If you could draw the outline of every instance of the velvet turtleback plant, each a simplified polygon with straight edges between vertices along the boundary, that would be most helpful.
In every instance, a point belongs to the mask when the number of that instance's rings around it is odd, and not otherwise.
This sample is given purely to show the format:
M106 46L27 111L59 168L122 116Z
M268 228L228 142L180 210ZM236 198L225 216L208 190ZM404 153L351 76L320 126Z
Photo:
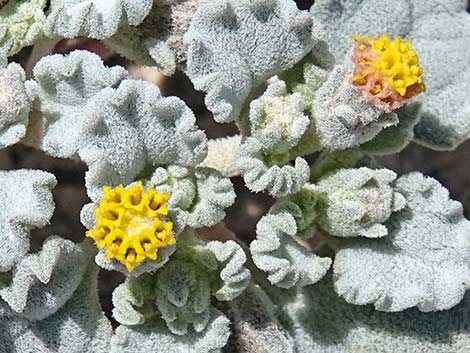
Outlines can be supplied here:
M316 0L309 9L300 9L293 0L0 0L0 148L8 150L25 143L51 158L73 160L87 167L82 181L90 202L81 205L80 222L86 228L76 242L71 235L49 232L62 180L49 169L0 169L0 352L75 353L266 353L462 353L470 352L470 223L465 217L462 203L452 199L440 181L416 171L400 175L384 166L388 157L415 143L437 151L451 151L470 138L470 20L466 0L399 0L391 7L388 1L356 0ZM247 222L239 211L253 207L235 190L261 195L270 204L257 218L249 236L236 234L229 224ZM124 278L112 291L112 308L105 315L99 294L98 273L105 270ZM204 127L229 123L233 134L222 136ZM165 83L183 78L191 84L168 93ZM187 93L202 96L206 111L194 108ZM47 234L37 247L36 228ZM138 73L157 72L158 81ZM205 124L208 114L214 125Z

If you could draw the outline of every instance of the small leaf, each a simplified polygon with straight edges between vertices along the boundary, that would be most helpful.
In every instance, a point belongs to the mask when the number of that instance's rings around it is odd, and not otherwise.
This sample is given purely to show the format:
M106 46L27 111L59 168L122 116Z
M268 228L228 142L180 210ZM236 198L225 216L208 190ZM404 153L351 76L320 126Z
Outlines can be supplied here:
M231 206L234 202L236 196L230 179L223 177L218 171L208 168L199 168L191 169L175 166L169 166L166 170L163 168L158 168L152 176L147 185L155 188L162 192L169 192L171 196L168 202L169 209L173 210L181 213L184 220L184 225L193 228L200 228L214 225L220 221L225 217L225 209Z
M157 306L170 331L174 334L179 335L186 335L191 324L197 333L202 331L206 326L210 316L211 307L210 302L210 278L205 272L203 268L199 268L190 262L173 259L167 265L158 272L155 293Z
M232 334L224 353L249 353L272 352L294 353L295 349L294 342L288 333L278 321L276 315L276 308L267 295L261 288L254 284L250 284L247 289L241 296L227 304L227 312L232 322Z
M320 29L308 13L298 10L294 2L286 0L244 0L230 1L224 0L215 4L211 3L201 6L193 17L189 29L183 38L187 46L187 72L196 89L206 92L206 105L214 114L215 120L219 122L237 121L245 101L263 81L291 67L312 49L322 34Z
M406 147L412 140L414 136L414 132L413 129L418 122L420 113L421 105L420 103L412 102L396 111L399 117L399 123L395 126L388 127L379 132L379 134L372 139L360 146L361 150L371 155L376 155L378 156L398 153Z
M0 257L0 272L4 272L8 271L26 255L30 247L30 233L31 229L45 226L52 216L55 207L52 195L51 190L56 184L56 180L53 175L42 171L32 170L16 170L14 171L0 171L0 185L2 185L0 192L0 250L2 254Z
M230 333L229 328L229 321L223 314L212 308L208 324L202 332L189 331L185 336L177 336L171 333L166 326L164 320L156 318L140 326L131 327L121 326L117 328L114 336L111 341L111 353L127 353L160 352L185 353L191 352L200 353L221 353L221 349L226 345Z
M280 213L276 214L269 214L263 217L257 225L257 238L251 243L250 248L253 260L257 267L268 274L268 279L272 284L282 288L290 288L294 286L305 286L316 282L322 278L328 270L332 261L328 258L322 258L310 252L291 237L296 234L298 230L294 217L287 213Z
M20 317L10 310L0 317L0 346L3 352L52 353L82 352L87 353L108 353L110 349L110 339L112 335L112 328L110 323L104 315L100 306L97 291L97 267L93 264L94 246L88 242L84 242L81 246L86 255L81 258L87 268L78 287L68 301L54 314L47 317L42 320L33 322ZM5 305L0 299L0 313Z
M310 171L308 164L303 158L297 157L293 166L289 165L280 166L276 165L269 166L265 160L263 153L263 145L256 139L248 137L241 145L237 153L235 162L237 167L242 173L246 185L251 191L258 192L266 190L274 197L282 197L299 191L300 189L309 179Z
M387 227L383 223L387 221L392 213L402 209L406 203L404 197L390 185L396 180L396 173L386 169L371 169L363 167L351 169L340 169L325 176L318 181L315 189L324 195L321 204L321 209L318 221L319 226L332 235L343 237L352 237L361 236L371 238L385 237L388 233Z
M31 104L34 94L25 82L25 74L20 65L11 63L8 67L5 60L0 57L0 87L2 87L2 95L0 99L0 148L4 148L20 141L26 134L26 130L28 125L29 115Z
M229 301L239 296L245 289L248 285L251 277L250 272L247 268L244 267L247 259L242 247L233 241L222 242L218 241L210 241L205 247L212 252L220 263L221 270L219 274L222 285L215 293L215 297L220 301Z
M296 353L354 353L359 352L402 353L461 353L466 352L470 344L470 322L468 314L470 306L470 297L468 293L463 302L451 310L432 313L421 313L416 308L397 313L384 313L376 311L370 306L358 306L347 304L334 293L331 276L312 286L297 289L297 293L282 291L277 291L270 296L281 311L280 316L295 343Z
M449 199L448 191L433 179L416 172L400 177L397 181L394 189L406 198L406 205L403 210L393 213L385 224L390 234L382 239L366 239L353 241L343 246L336 255L334 267L336 291L349 302L360 305L372 303L380 311L399 311L415 306L422 311L446 310L458 304L462 299L466 290L470 287L470 222L463 217L463 209L460 203Z
M62 307L66 301L70 299L81 280L86 268L86 264L83 260L85 256L81 248L72 242L55 236L51 236L45 240L42 250L36 254L27 254L12 271L12 280L11 284L0 289L0 297L11 306L14 311L18 313L18 317L24 317L32 321L41 320L54 313Z
M98 0L51 0L50 9L44 28L45 34L50 37L59 36L70 38L81 36L99 39L104 39L109 37L116 33L119 27L125 24L135 26L141 23L152 7L152 0L141 0L137 1L127 0L108 0L105 2Z

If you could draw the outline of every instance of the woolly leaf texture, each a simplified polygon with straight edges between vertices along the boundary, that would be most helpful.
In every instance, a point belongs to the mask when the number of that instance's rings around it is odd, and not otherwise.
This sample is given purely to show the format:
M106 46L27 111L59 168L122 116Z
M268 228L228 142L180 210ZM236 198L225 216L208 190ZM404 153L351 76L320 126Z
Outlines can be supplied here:
M28 123L31 103L34 96L34 92L33 85L25 82L25 74L20 65L12 63L7 66L5 58L0 58L0 85L2 88L2 94L0 98L0 148L4 148L20 141L25 136Z
M402 150L411 142L414 136L413 128L417 123L419 119L421 104L416 102L413 102L402 108L398 111L399 121L397 125L388 127L379 132L374 138L360 145L360 149L371 155L387 155L400 152Z
M461 203L449 199L448 191L433 179L416 172L401 177L396 181L395 190L405 197L406 205L401 211L393 213L385 224L390 234L382 239L358 240L341 248L336 255L334 267L336 291L349 302L360 305L372 303L380 311L399 311L415 306L422 311L446 310L459 303L470 285L470 222L463 217L463 209Z
M358 352L463 353L470 349L469 299L470 277L470 222L464 218L462 204L449 198L449 192L435 180L417 172L401 176L381 167L374 157L399 152L412 140L435 149L451 150L470 137L470 71L468 67L470 22L465 0L398 0L392 8L387 0L316 0L310 11L300 11L292 0L21 0L0 0L0 149L24 140L32 111L44 124L36 146L55 158L80 158L88 167L84 181L91 202L83 207L80 219L88 230L97 226L94 211L101 201L103 186L131 186L135 181L169 195L162 218L171 222L175 244L159 247L157 260L145 259L131 272L116 259L109 259L88 240L78 244L51 234L37 251L30 252L30 231L48 223L55 208L51 192L57 181L52 174L34 170L0 171L0 353L129 353L136 352L209 353L354 353ZM350 81L354 68L348 35L378 35L382 32L412 40L425 72L426 93L394 112L385 113L385 107L373 106ZM86 37L100 40L138 65L154 65L167 76L181 69L205 96L205 104L218 123L236 122L240 135L207 141L190 108L178 97L164 97L152 82L132 79L124 67L107 67L98 55L80 49L65 55L47 55L37 62L30 80L31 59L24 70L8 58L36 42L31 60L44 49L37 40L45 34L52 39ZM221 222L237 198L230 177L241 176L251 192L265 192L276 199L267 214L259 216L255 239L247 247ZM97 266L124 273L126 279L113 291L113 316L118 325L114 330L102 310L97 296ZM128 238L152 220L131 213Z
M224 353L247 353L270 352L276 352L295 353L295 348L293 340L289 334L279 322L277 318L275 307L266 293L257 285L251 284L243 294L235 300L228 303L226 311L231 319L232 325L232 333Z
M310 124L308 116L303 113L304 109L304 103L300 93L295 93L288 96L286 85L283 81L279 81L270 85L259 99L253 100L250 104L250 135L255 138L262 144L264 149L273 153L280 154L286 153L293 147L297 145Z
M55 156L68 157L76 152L89 167L86 177L87 190L91 198L95 200L101 195L101 187L105 185L130 184L147 164L158 165L173 163L184 165L195 165L203 160L207 152L207 144L205 134L196 128L194 114L180 99L173 97L162 97L157 87L149 82L123 79L128 75L122 67L106 68L97 55L83 51L76 51L67 56L55 55L44 58L34 67L34 74L39 83L39 98L41 102L41 109L47 120L43 147L45 151ZM61 137L70 132L71 138L66 141ZM96 71L101 72L104 76L97 76Z
M206 92L206 105L214 114L215 120L219 122L230 122L238 119L246 100L264 80L291 67L312 49L319 40L322 34L320 27L315 23L307 12L298 10L294 2L274 0L258 0L254 1L242 0L229 1L225 0L201 6L192 18L191 24L183 39L187 46L187 73L196 89Z
M56 184L56 180L53 175L45 172L34 170L15 170L13 171L0 171L0 204L2 205L0 209L0 248L3 255L0 258L0 272L4 272L8 271L25 256L30 247L30 231L34 228L44 227L52 216L55 205L52 196L51 190Z
M384 237L388 234L388 230L382 223L389 219L391 214L405 207L405 199L401 194L393 189L390 185L396 178L396 173L385 169L374 170L367 168L357 168L355 169L341 169L323 178L319 181L316 189L324 195L323 206L317 221L321 227L330 234L342 237L364 236L370 238Z
M82 249L70 241L57 237L52 236L47 238L40 253L26 255L12 272L12 279L11 284L0 289L0 297L9 304L11 308L22 316L32 321L41 320L54 313L70 298L80 282L85 270L86 264L82 261L84 257Z
M272 298L279 307L280 320L291 335L294 342L297 353L322 353L373 352L393 353L397 352L444 353L463 353L467 351L470 344L468 311L470 303L468 294L459 305L448 311L429 313L421 313L416 308L397 313L383 313L375 310L370 306L357 306L348 304L342 299L335 295L331 278L327 277L317 284L299 289L294 293L279 292L270 293Z
M161 319L156 318L142 325L134 327L120 326L116 329L116 332L111 341L111 353L130 353L153 352L164 352L185 353L189 352L206 353L221 353L227 341L230 334L229 327L229 320L220 312L213 308L210 313L209 321L205 329L201 332L190 331L185 336L177 336L171 333L165 325L165 322Z
M235 194L232 184L229 179L222 176L218 171L208 168L199 168L191 169L175 166L170 166L166 169L162 168L158 168L152 176L148 184L149 186L154 187L162 192L169 192L171 196L168 204L170 209L181 210L185 225L194 228L208 227L214 225L225 217L225 209L232 205L235 200Z
M256 138L248 137L240 146L237 152L235 163L236 167L241 171L246 185L250 190L255 192L268 191L273 197L282 197L297 192L308 181L310 173L309 167L307 161L301 157L297 157L293 166L288 164L280 166L274 164L272 165L268 164L263 153L263 146Z
M7 308L0 318L0 352L5 353L15 352L40 353L66 353L70 352L101 353L109 352L112 333L112 328L110 323L106 318L101 310L97 293L97 268L91 260L93 256L93 246L87 242L80 245L85 255L80 258L86 268L75 290L71 288L70 281L75 281L68 277L58 269L56 273L53 272L49 282L43 284L42 291L48 301L47 305L52 304L54 298L51 294L60 293L65 283L73 293L70 297L55 313L37 321L31 321ZM7 304L0 299L0 312ZM41 285L36 285L31 291L41 291ZM72 256L71 263L67 266L73 266L76 260ZM59 296L57 303L62 302L65 298ZM68 261L69 257L65 257L62 261ZM56 238L52 242L61 241ZM63 244L70 241L62 240ZM72 244L65 246L73 248Z
M97 39L104 39L110 37L118 30L119 26L127 24L134 26L140 24L151 9L152 5L152 0L141 0L137 1L127 0L112 0L108 1L94 0L51 0L50 10L44 26L44 31L47 36L62 36L68 38L73 38L79 36L84 36Z
M325 275L331 264L331 259L320 257L309 251L292 238L298 231L297 225L294 216L284 211L283 213L269 214L262 218L257 225L257 238L251 243L250 248L253 260L257 267L268 274L268 280L273 284L282 288L290 288L294 286L302 286L315 283Z
M189 27L194 14L201 5L208 2L208 0L154 0L152 9L145 19L136 28L129 26L124 27L112 37L107 42L112 48L122 55L142 65L156 65L161 72L165 75L172 75L175 71L178 68L184 71L186 67L186 46L183 42L183 38Z
M209 323L213 309L211 298L213 296L219 301L228 301L237 297L245 290L250 280L250 273L244 266L247 258L240 246L232 241L224 242L212 241L205 244L195 238L189 237L193 240L186 244L187 239L181 239L179 248L166 265L155 273L142 275L138 278L130 277L113 292L114 316L120 323L130 326L142 325L155 316L155 307L148 306L148 302L154 302L157 309L168 328L173 334L183 336L191 331L202 332Z

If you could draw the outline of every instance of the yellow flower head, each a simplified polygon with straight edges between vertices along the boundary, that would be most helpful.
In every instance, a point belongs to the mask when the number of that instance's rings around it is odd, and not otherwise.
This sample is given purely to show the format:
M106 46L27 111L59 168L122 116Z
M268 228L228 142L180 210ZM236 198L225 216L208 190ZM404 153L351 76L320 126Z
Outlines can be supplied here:
M422 80L423 69L419 65L419 60L417 54L411 47L411 41L405 40L398 36L391 40L386 33L378 38L367 36L361 37L356 35L352 36L356 43L354 49L352 59L355 65L353 75L350 80L351 83L357 86L366 94L366 98L373 104L383 107L386 112L390 112L402 106L413 98L418 94L425 91L425 86Z
M169 193L160 193L152 188L144 191L140 180L126 189L121 185L114 188L103 187L103 196L98 206L95 210L96 224L94 228L87 231L86 236L95 239L97 246L101 249L105 248L105 256L109 259L114 258L126 266L127 270L131 273L137 264L148 258L153 260L157 260L157 249L164 246L174 244L176 241L172 234L173 223L164 219L167 214L166 202L169 198Z

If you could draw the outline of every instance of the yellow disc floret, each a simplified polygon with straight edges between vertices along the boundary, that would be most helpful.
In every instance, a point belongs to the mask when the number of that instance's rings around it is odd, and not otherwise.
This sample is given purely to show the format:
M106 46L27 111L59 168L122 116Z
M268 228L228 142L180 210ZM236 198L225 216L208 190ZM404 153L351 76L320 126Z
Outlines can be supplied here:
M144 190L141 182L139 181L126 188L121 185L114 188L104 186L103 191L103 196L98 206L95 210L96 224L94 228L87 231L86 236L94 239L98 247L105 250L105 256L109 259L113 258L125 265L129 272L133 271L135 266L146 259L157 260L157 248L176 243L176 241L172 234L173 223L165 220L168 213L166 203L169 198L169 193L160 193L152 188Z
M387 111L391 111L400 107L421 92L425 91L425 86L422 80L423 69L419 65L419 61L417 53L411 47L411 41L405 40L398 36L391 40L386 33L378 38L367 36L361 37L355 35L351 37L356 41L352 58L355 65L353 75L350 80L351 83L359 87L365 92L368 99L372 102L380 105Z

